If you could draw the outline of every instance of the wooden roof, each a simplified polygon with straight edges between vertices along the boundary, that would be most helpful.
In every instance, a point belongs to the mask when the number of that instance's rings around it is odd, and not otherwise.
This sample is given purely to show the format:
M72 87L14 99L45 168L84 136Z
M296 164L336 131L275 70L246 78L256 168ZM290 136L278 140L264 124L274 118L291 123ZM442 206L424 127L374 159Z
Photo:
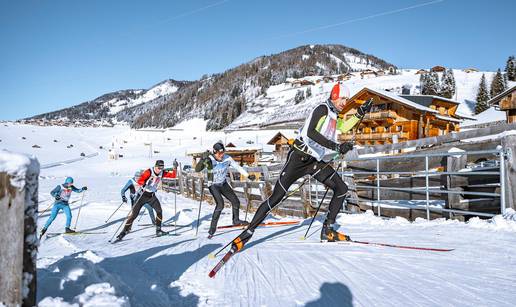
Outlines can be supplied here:
M516 91L516 85L510 88L509 88L503 92L492 98L488 101L488 104L491 105L499 104L500 101L505 97L511 94Z
M344 108L341 112L341 114L347 113L350 110L357 107L366 101L360 97L364 96L375 97L380 97L386 100L392 101L398 103L415 110L422 112L434 113L438 113L438 111L432 109L409 100L399 96L394 93L381 90L365 87L350 98L350 102L346 104ZM378 102L378 98L374 100Z

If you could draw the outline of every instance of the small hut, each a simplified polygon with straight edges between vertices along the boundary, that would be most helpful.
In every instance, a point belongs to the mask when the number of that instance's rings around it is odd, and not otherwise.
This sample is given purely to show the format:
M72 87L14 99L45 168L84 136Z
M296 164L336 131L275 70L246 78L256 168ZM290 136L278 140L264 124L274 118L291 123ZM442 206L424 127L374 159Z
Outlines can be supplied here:
M277 161L285 161L288 153L290 149L289 140L290 138L283 133L282 132L278 132L266 143L269 145L274 145L275 147L274 151L273 152L274 156Z
M516 86L512 86L514 87L510 88L489 100L487 104L492 105L501 110L506 112L506 118L508 123L516 123Z
M447 69L445 67L437 65L437 66L432 67L430 71L433 72L443 72Z

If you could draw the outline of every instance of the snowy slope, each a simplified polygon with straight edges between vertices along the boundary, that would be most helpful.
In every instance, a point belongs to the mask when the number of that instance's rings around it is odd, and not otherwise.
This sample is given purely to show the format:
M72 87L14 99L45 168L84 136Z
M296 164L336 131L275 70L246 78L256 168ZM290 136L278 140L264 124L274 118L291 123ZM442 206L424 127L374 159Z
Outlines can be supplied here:
M270 87L265 94L250 100L246 106L246 110L227 128L232 129L256 125L265 125L293 120L305 119L313 106L328 98L332 87L335 82L320 82L319 84L302 86L285 83ZM342 82L350 88L351 96L365 87L383 90L387 89L400 94L403 86L411 86L411 94L419 94L420 74L415 75L417 69L403 69L399 75L387 75L375 77L366 77L362 79L359 73L354 73L350 80ZM485 73L487 81L492 79L494 72L476 72L468 73L454 68L457 90L453 99L461 103L458 110L462 114L473 115L478 86L481 76ZM297 105L294 100L296 93L300 90L306 93L309 87L313 95ZM356 69L365 69L364 59L357 59ZM322 80L323 76L304 77L302 79L311 81ZM353 63L354 59L350 58L348 62Z
M178 222L177 236L148 238L155 230L136 225L149 222L147 215L135 224L132 232L120 244L112 245L107 242L128 212L129 206L123 206L108 224L103 223L120 203L120 188L136 169L150 166L156 158L163 158L168 167L176 156L182 163L189 163L184 151L191 148L207 148L218 139L256 140L260 146L271 138L273 133L251 131L227 134L202 132L202 122L183 123L184 131L146 132L123 128L78 128L72 131L68 128L53 128L52 133L64 143L77 142L77 134L85 144L123 147L124 158L115 161L107 160L106 152L87 159L41 170L39 192L40 212L51 204L48 192L68 175L74 176L77 186L88 185L77 228L101 234L51 237L41 242L38 258L38 306L352 306L512 306L516 296L513 285L516 281L516 213L504 218L499 216L487 221L474 219L467 223L439 220L432 221L418 220L412 223L403 219L382 219L369 214L338 216L341 229L357 240L456 249L447 253L416 251L360 245L324 245L316 242L322 222L316 220L306 244L298 239L307 231L308 219L298 226L258 229L250 243L221 270L215 280L208 278L207 273L217 261L206 257L238 235L238 231L221 231L210 241L206 237L213 206L202 203L200 236L194 237L199 202L160 192L166 222ZM0 148L35 154L39 160L49 163L63 158L60 145L44 139L39 140L43 148L55 146L55 150L41 151L26 146L20 138L29 132L42 137L47 128L9 124L0 128ZM61 232L65 224L62 212L51 226L49 232ZM79 200L72 207L74 224L80 207L80 194L73 194L72 201ZM152 142L160 152L150 159L145 142ZM230 209L224 209L219 225L225 225L231 222ZM49 216L46 211L37 223L41 226ZM276 219L293 220L287 217L270 217Z

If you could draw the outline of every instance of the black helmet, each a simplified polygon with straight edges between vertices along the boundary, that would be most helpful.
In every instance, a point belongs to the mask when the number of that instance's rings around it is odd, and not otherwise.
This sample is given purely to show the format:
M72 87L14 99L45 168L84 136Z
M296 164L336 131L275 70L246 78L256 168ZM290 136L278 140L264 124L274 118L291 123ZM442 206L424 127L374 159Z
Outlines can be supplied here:
M156 160L155 166L157 167L164 168L164 161L162 160Z
M224 152L225 150L225 148L222 142L218 142L213 145L213 151L214 153L219 152Z

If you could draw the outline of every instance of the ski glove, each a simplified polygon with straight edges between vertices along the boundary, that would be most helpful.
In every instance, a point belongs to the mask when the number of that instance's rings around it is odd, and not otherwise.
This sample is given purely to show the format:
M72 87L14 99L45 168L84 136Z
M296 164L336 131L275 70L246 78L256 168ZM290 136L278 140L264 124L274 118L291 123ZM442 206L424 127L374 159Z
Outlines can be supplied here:
M203 152L201 156L202 159L204 160L209 158L210 153L207 149L207 151Z
M256 178L257 177L253 174L250 174L248 177L249 180L254 181Z
M349 142L343 142L345 143L338 144L336 149L339 153L344 155L345 154L349 151L353 149L353 143Z
M361 105L360 106L357 110L357 115L360 117L358 118L363 118L371 109L373 101L372 97L371 99L370 99Z
M81 188L83 189L81 190L86 191L87 190L87 186L85 186Z
M55 200L57 201L61 200L61 199L60 195L56 195L58 196L55 196Z
M125 203L127 203L127 198L124 194L122 197L122 201Z

